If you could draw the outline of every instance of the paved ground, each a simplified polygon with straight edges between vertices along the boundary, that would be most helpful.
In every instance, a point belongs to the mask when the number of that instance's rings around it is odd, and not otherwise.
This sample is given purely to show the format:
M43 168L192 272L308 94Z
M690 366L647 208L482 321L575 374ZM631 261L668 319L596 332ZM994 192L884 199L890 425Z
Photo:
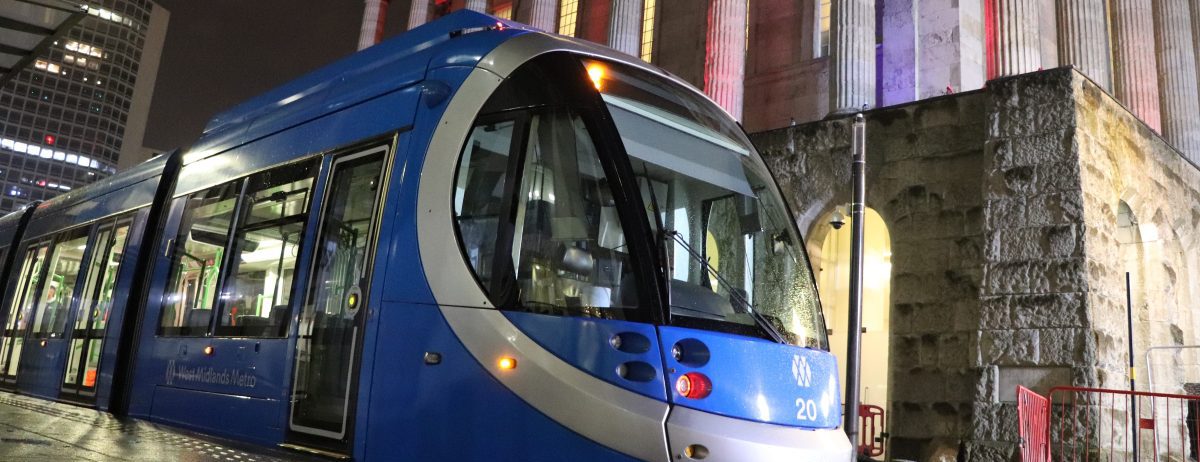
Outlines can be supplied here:
M318 460L302 455L216 440L173 428L133 419L119 418L107 413L71 405L0 392L0 461L9 462L86 461L118 461L247 462L310 461Z

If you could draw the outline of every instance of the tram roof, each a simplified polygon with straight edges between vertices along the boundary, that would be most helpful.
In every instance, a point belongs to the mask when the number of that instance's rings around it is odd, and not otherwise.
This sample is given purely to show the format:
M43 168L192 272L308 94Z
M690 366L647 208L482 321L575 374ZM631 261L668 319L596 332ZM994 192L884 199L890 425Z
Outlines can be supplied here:
M178 151L171 151L157 156L118 174L100 180L57 196L41 203L37 207L36 216L45 216L81 203L95 200L110 193L124 189L161 175L167 161L171 156L178 155Z
M5 246L10 244L14 234L19 226L22 218L26 213L28 209L37 205L37 202L26 205L0 217L0 247ZM0 261L0 265L2 265L3 261Z
M475 66L484 55L509 38L533 30L528 26L468 10L461 10L344 58L215 115L206 126L201 137L189 151L185 164L195 159L192 153L205 157L268 134L282 122L300 123L319 116L422 81L428 70L446 66ZM469 34L499 25L505 30L499 34Z

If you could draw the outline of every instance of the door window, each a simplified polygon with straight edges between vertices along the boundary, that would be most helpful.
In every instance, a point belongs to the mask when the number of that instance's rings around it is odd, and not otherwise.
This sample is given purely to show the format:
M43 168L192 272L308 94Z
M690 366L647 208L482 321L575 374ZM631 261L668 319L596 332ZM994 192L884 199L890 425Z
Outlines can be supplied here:
M49 271L37 300L32 331L35 338L60 338L65 336L71 303L78 296L75 292L89 238L90 226L62 233L51 250L51 255L48 265Z
M38 287L47 250L46 244L35 244L30 246L26 252L21 268L21 272L4 322L3 340L0 344L0 373L7 378L15 377L28 320L35 304L35 298L31 296Z
M82 392L94 391L97 378L102 343L113 303L117 280L121 267L130 229L128 219L118 218L102 225L96 236L89 261L89 268L75 316L74 329L71 336L70 354L63 385L73 386Z
M293 431L341 440L349 433L347 426L355 380L353 375L363 321L362 308L366 305L377 214L382 186L381 182L386 146L363 153L339 158L334 161L316 243L314 270L301 317L297 345L292 411L290 427Z

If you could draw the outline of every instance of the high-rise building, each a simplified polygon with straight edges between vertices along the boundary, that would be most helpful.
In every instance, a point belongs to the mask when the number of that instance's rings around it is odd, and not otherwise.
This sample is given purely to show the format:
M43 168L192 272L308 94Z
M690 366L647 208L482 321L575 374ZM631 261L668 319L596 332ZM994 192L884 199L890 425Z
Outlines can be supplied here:
M142 142L167 24L170 13L150 0L16 1L0 5L0 30L16 43L33 44L26 51L9 44L0 51L11 52L10 66L5 66L0 91L0 213L11 211L30 201L43 200L106 177L123 168L140 162L146 156Z

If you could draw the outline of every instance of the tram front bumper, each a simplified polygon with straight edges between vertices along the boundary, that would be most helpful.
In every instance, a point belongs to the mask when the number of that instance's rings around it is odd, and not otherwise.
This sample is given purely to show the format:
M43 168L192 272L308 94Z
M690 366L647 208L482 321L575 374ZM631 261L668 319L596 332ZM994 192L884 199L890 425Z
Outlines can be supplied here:
M814 430L763 423L722 416L674 405L667 422L667 431L672 460L704 460L708 462L739 461L771 462L776 461L851 461L852 447L844 432L838 429L820 429Z

